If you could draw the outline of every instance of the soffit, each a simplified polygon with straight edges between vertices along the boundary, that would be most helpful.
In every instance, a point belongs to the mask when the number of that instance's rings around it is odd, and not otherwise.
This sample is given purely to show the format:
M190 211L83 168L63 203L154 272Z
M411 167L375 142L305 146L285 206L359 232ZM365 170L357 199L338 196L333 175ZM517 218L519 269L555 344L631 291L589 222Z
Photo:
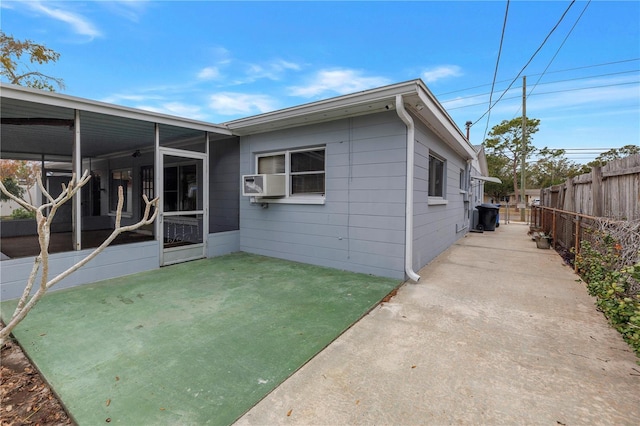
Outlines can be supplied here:
M69 125L73 123L76 109L80 111L80 132L82 152L82 157L97 157L106 156L114 153L153 148L155 141L155 122L160 124L161 143L170 144L172 140L182 140L204 135L205 130L209 132L210 140L226 139L231 136L231 132L221 127L210 124L106 104L60 95L3 85L0 113L3 123L0 127L0 135L2 158L40 159L43 154L45 158L62 160L71 158L75 133L74 127ZM15 119L29 119L31 124L17 124ZM15 120L11 124L7 124L7 119Z

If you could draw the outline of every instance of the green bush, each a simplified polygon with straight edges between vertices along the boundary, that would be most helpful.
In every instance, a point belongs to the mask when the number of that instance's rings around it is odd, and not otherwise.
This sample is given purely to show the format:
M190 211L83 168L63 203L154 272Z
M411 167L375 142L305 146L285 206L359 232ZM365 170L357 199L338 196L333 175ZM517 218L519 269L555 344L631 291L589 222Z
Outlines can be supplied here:
M640 294L633 294L632 289L637 287L637 283L640 282L640 262L620 269L615 268L620 249L618 244L610 238L603 238L597 250L589 241L582 241L581 250L576 259L578 272L587 285L588 293L597 298L597 306L602 311L614 328L620 332L625 340L629 343L637 355L640 356Z
M30 219L35 218L35 212L31 211L28 211L22 208L18 208L14 210L13 211L11 215L12 219Z
M19 184L17 180L13 177L6 177L1 180L7 190L7 191L17 197L22 197L25 191ZM0 191L0 201L6 201L10 199L4 193Z

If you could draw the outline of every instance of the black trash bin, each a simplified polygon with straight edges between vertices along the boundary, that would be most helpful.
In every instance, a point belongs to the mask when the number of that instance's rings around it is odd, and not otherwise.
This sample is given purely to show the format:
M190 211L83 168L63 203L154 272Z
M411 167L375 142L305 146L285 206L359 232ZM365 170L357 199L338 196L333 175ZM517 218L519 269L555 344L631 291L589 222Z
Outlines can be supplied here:
M495 231L499 209L499 207L493 204L484 203L476 207L479 213L479 218L477 228L482 230L489 231Z

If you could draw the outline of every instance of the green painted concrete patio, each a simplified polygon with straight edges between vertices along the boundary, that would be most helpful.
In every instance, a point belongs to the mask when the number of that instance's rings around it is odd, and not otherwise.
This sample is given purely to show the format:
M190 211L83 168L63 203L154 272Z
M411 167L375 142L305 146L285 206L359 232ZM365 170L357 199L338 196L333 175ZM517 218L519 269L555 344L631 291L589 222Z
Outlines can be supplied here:
M48 294L13 333L61 399L72 416L80 425L101 424L208 424L225 425L233 422L342 333L401 283L396 280L351 273L243 253L191 262ZM2 303L3 318L11 313L16 301Z

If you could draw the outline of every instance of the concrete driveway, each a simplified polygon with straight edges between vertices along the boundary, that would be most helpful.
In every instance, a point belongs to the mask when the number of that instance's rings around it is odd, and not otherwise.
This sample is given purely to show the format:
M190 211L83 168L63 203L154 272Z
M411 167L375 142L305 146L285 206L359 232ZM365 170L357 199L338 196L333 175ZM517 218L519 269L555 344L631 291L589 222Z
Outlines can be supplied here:
M379 424L541 424L546 425L637 424L640 417L640 368L637 357L596 308L583 283L553 250L539 250L526 234L528 228L525 224L512 223L483 234L470 234L421 271L420 284L406 284L391 301L377 307L241 418L236 425L293 424Z

